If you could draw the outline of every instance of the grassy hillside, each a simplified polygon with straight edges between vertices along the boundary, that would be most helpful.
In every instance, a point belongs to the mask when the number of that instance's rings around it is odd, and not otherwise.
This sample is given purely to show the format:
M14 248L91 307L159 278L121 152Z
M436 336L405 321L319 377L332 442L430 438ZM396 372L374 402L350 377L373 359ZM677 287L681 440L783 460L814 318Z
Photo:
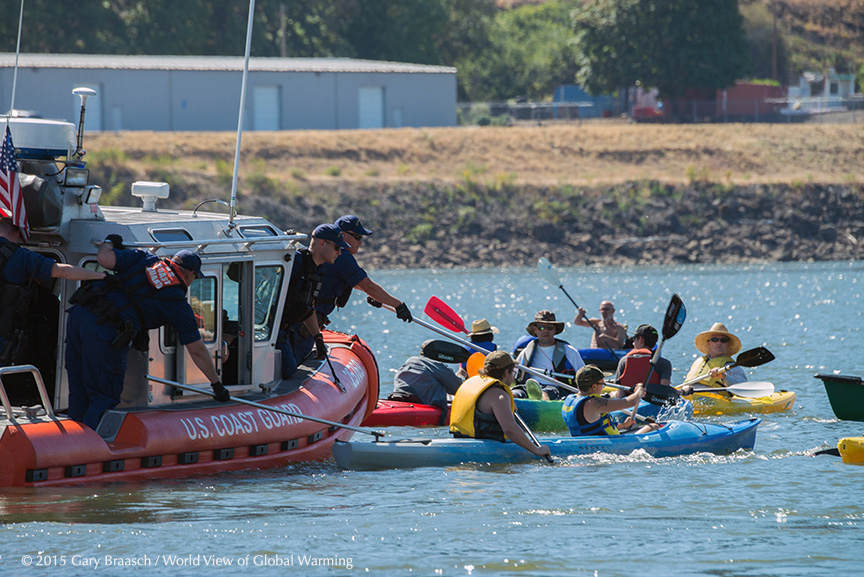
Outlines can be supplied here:
M667 183L710 181L728 185L834 183L864 183L864 132L859 125L658 125L586 124L579 126L550 126L380 130L376 131L310 131L256 132L244 134L240 190L286 197L296 196L313 184L456 183L475 182L489 186L551 185L600 185L649 180ZM132 179L166 180L172 183L173 198L229 196L235 135L231 133L164 133L130 132L87 136L88 160L103 179L102 185L108 194L120 194Z

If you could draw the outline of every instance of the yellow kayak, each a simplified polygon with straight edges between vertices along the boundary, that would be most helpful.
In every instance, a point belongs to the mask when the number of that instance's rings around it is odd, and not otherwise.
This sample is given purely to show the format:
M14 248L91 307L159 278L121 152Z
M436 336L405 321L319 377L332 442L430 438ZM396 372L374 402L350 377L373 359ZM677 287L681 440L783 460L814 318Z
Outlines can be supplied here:
M864 437L856 437L852 438L844 438L839 441L837 447L844 463L859 465L864 465Z
M692 402L694 407L694 415L723 415L743 413L768 413L779 412L791 409L797 396L793 391L779 390L768 396L753 398L749 398L736 395L729 396L707 392L696 393L686 398Z

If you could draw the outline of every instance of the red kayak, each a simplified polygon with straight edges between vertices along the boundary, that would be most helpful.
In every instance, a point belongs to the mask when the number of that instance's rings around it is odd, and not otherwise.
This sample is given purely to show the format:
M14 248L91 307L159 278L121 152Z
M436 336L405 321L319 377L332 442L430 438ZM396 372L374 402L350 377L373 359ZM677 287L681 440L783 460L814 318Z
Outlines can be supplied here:
M365 427L411 426L415 427L430 426L439 426L441 411L438 407L416 403L379 399L373 412L361 423Z

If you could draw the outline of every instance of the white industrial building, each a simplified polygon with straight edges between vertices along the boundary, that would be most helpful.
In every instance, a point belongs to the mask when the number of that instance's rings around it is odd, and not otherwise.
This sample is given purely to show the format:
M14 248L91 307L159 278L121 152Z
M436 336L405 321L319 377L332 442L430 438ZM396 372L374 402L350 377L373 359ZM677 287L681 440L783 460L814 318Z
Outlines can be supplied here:
M98 94L87 101L87 130L225 131L236 130L240 98L243 57L183 56L131 56L60 54L21 54L19 60L15 108L45 117L77 122L80 100L71 94L74 87L92 87ZM345 129L452 126L456 124L456 68L351 59L315 58L251 58L244 114L246 130ZM8 108L12 91L15 54L0 53L0 102L3 112Z

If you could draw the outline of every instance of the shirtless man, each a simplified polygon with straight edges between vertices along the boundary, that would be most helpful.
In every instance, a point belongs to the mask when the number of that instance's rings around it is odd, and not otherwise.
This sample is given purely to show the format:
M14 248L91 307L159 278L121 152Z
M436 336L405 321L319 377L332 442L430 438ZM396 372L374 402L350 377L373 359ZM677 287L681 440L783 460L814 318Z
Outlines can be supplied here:
M600 310L601 318L587 319L585 309L580 307L576 316L573 321L575 325L591 328L592 324L597 329L593 332L590 347L593 348L604 348L619 349L623 347L627 339L626 326L618 323L613 318L615 309L612 301L603 301L600 306Z

